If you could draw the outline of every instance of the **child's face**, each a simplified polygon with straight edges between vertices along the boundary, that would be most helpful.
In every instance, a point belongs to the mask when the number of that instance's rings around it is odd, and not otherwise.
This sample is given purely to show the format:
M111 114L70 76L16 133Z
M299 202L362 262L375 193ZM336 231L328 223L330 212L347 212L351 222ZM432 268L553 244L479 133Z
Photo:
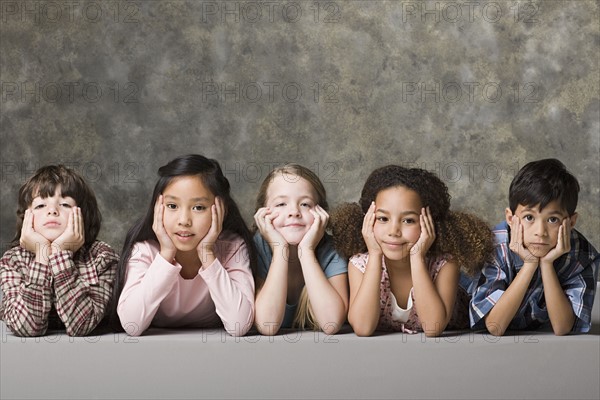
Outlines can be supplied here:
M265 206L270 207L273 212L279 214L273 221L273 226L283 237L289 244L298 244L310 228L314 220L314 216L310 212L317 204L317 196L313 187L307 180L296 175L288 174L277 174L270 184L267 190L267 197Z
M211 208L215 201L215 196L203 183L199 177L188 177L184 176L173 180L163 191L163 202L165 206L163 217L163 224L168 235L179 252L196 251L196 247L209 231L212 221L212 215Z
M380 191L377 195L375 201L376 206L374 232L375 238L381 247L385 257L391 260L400 260L409 256L411 247L418 241L421 233L420 220L420 216L422 205L420 196L414 191L401 186L398 186Z
M546 205L542 211L540 211L539 204L533 207L524 206L519 204L516 209L514 215L519 218L523 229L523 244L533 256L540 258L545 256L557 244L559 228L565 218L569 217L567 211L562 208L556 199ZM511 224L513 216L512 212L507 207L506 212L506 220L508 224ZM577 214L574 214L571 218L571 226L574 227Z
M51 242L58 238L66 229L69 217L72 212L72 208L77 206L76 201L72 198L68 196L62 197L60 186L57 186L53 197L42 198L38 196L33 199L30 209L33 213L33 226L35 231L43 236Z

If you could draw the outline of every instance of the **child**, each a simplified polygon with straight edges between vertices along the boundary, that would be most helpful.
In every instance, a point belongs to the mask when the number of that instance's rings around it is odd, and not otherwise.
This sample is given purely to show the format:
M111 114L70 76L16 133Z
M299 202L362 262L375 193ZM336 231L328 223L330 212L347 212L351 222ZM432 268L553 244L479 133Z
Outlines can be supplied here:
M454 328L468 328L468 295L459 288L459 265L474 272L492 250L491 233L484 222L469 214L449 212L450 198L445 184L432 173L421 169L408 169L398 166L390 165L374 170L366 181L358 204L346 204L337 209L332 216L336 246L344 255L351 256L349 264L350 300L348 319L357 336L369 336L376 330L389 330L413 333L422 330L428 336L438 336L448 325Z
M326 191L316 174L301 165L289 164L271 171L262 184L256 203L255 224L258 231L254 237L258 255L258 269L256 305L256 327L262 335L275 335L280 328L320 329L329 334L334 334L340 329L346 318L348 299L347 264L334 250L332 238L325 233L329 218L327 211Z
M253 324L254 284L252 273L255 262L251 235L230 193L230 186L217 161L198 155L189 155L176 158L158 170L159 179L155 186L151 201L146 213L128 232L119 265L115 296L118 301L117 312L122 327L128 335L139 336L151 325L158 327L208 327L223 326L230 335L243 336Z
M549 321L555 334L562 335L572 332L588 332L591 326L591 311L594 299L600 261L600 255L581 233L573 229L577 218L576 208L578 199L579 185L577 180L560 161L552 158L528 163L517 174L510 185L509 194L509 208L505 209L506 221L495 226L496 248L493 260L485 265L470 305L471 326L476 329L486 328L493 335L503 335L507 329L535 329Z
M111 296L118 256L107 244L96 240L101 224L101 215L93 192L78 173L61 165L50 165L41 168L20 187L17 214L17 232L13 241L14 247L7 251L0 261L0 281L4 295L0 309L0 317L14 334L20 336L40 336L53 329L65 329L68 336L83 336L89 334L103 319Z

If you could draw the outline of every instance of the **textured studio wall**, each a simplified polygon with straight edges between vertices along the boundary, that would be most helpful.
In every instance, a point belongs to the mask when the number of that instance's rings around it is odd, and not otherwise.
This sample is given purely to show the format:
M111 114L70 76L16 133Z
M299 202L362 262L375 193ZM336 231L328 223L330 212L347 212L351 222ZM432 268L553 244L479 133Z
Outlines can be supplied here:
M600 244L599 169L599 3L595 1L316 1L107 1L101 0L0 1L1 131L1 239L4 250L13 236L18 186L39 166L49 163L67 163L82 172L96 191L105 220L100 237L120 249L127 228L146 209L157 168L179 154L197 152L220 160L229 178L236 198L250 223L258 185L273 166L295 161L314 168L325 183L332 205L357 199L366 176L376 167L393 162L435 170L449 186L455 208L475 211L492 224L503 218L509 184L517 169L530 160L559 157L581 181L579 229L599 248Z

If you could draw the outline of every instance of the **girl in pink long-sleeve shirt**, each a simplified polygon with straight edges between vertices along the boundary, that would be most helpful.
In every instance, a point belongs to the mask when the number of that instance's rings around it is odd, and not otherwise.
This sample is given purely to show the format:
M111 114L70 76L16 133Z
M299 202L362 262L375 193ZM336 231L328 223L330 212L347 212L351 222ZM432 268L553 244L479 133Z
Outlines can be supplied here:
M198 155L180 156L159 169L159 179L155 186L151 202L146 214L128 232L123 250L115 288L116 311L122 327L129 335L140 335L151 326L162 327L191 327L206 328L224 326L228 333L235 336L242 336L252 327L254 312L254 282L255 258L251 235L230 193L230 186L217 161Z

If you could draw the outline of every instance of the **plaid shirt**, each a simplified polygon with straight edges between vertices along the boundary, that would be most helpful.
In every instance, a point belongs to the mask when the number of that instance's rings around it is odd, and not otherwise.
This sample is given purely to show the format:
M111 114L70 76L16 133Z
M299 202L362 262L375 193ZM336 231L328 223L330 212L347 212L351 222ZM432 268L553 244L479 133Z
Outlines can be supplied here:
M581 233L575 230L571 230L571 251L554 261L554 267L561 285L573 308L576 319L572 329L573 332L589 332L591 325L591 312L593 304L600 263L600 255ZM472 329L485 329L484 318L490 311L514 279L524 263L522 259L509 249L510 237L510 228L504 221L493 228L496 239L496 248L493 260L484 266L470 304L470 316ZM508 329L534 329L549 322L549 317L544 296L541 272L538 267L533 277L522 302Z
M60 327L63 323L67 334L73 336L83 336L89 334L102 320L111 297L119 256L105 243L97 241L85 246L74 254L69 250L50 255L48 266L35 261L35 254L17 246L7 251L0 261L0 279L3 296L0 308L0 317L16 336L39 336L45 334L49 327L53 330L53 321L58 320Z

